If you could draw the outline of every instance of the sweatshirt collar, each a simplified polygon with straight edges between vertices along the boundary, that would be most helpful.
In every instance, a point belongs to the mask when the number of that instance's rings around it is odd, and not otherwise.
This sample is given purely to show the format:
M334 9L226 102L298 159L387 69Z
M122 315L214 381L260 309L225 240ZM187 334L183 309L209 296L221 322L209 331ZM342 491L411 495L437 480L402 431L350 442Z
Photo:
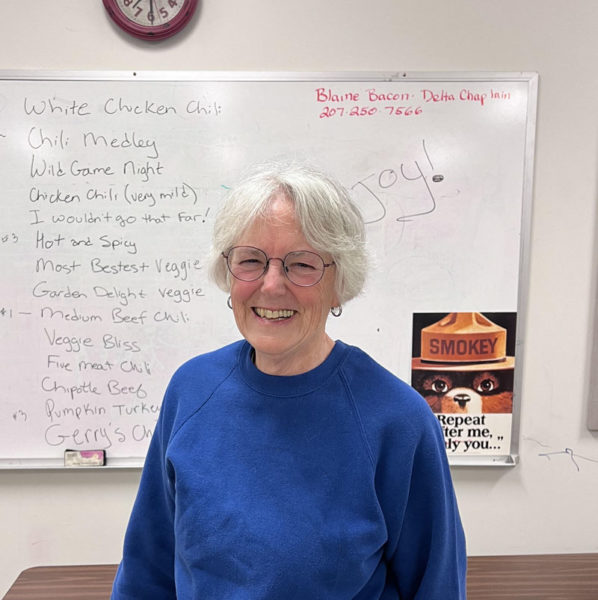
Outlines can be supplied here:
M241 376L250 387L263 394L280 397L295 397L310 393L325 384L334 373L348 351L348 346L338 339L325 361L313 369L303 374L286 376L269 375L260 371L253 362L253 347L246 341L241 344L239 355L239 366Z

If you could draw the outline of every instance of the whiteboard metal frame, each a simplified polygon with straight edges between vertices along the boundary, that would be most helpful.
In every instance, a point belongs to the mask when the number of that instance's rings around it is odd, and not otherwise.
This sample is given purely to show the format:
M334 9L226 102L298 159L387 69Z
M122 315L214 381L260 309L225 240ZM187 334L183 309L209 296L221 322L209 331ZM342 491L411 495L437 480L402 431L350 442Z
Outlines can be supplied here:
M534 160L538 87L539 76L537 72L450 71L446 72L396 71L349 71L325 72L259 71L77 71L0 70L0 81L57 81L114 81L173 82L214 81L218 82L253 81L323 81L338 82L345 81L368 82L427 81L431 82L450 81L478 82L482 81L511 82L523 81L528 83L528 96L524 166L522 192L521 237L517 299L516 342L513 405L511 424L511 452L507 455L448 456L450 467L511 467L518 464L523 370L523 359L529 279ZM146 457L110 458L108 453L105 466L83 467L65 467L62 458L43 459L29 458L16 459L0 458L0 470L49 470L76 471L130 469L141 469ZM588 428L598 430L598 400L592 400L589 407ZM598 358L598 342L593 356Z
M598 432L598 396L594 392L598 383L598 370L596 366L598 363L598 282L595 277L593 282L594 288L593 302L594 302L592 334L591 339L591 347L589 367L588 390L587 429L592 432ZM597 241L597 250L598 248L598 239Z
M490 71L470 72L451 71L440 72L374 71L369 72L351 71L324 72L280 71L109 71L66 71L0 70L0 80L30 80L125 81L159 81L163 82L196 81L361 81L387 82L408 81L528 81L535 100L537 90L538 74L534 72L494 72ZM535 125L535 102L533 104Z
M5 470L18 470L28 471L38 470L83 471L94 471L132 469L138 469L143 468L144 458L136 457L127 458L123 457L111 458L107 457L105 466L65 466L63 458L34 458L0 459L0 471Z

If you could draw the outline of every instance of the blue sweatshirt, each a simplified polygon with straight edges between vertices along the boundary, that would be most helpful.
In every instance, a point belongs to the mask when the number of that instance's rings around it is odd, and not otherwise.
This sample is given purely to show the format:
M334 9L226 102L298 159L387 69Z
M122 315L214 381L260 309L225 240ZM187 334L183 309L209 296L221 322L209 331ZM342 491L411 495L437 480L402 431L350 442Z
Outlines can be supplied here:
M242 340L215 352L194 358L178 369L168 386L125 537L123 557L114 584L112 600L330 600L465 599L466 545L448 467L441 428L428 405L415 391L358 349L337 341L327 360L309 373L285 377L266 375L254 367L250 345Z

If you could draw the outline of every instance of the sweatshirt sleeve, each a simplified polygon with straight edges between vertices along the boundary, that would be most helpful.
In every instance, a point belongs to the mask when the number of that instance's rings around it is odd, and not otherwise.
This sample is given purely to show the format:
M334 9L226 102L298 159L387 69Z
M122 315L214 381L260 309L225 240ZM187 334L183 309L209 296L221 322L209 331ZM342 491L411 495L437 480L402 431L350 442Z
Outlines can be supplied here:
M426 407L421 429L415 436L412 454L407 461L402 457L404 465L410 464L410 468L401 474L409 480L402 499L395 498L395 513L390 519L395 529L389 536L389 562L403 600L466 600L466 554L465 539L446 455L442 431L436 418Z
M176 595L174 576L174 485L165 456L172 423L170 404L173 404L167 390L146 458L137 495L125 535L122 560L119 566L113 586L111 600L176 600Z

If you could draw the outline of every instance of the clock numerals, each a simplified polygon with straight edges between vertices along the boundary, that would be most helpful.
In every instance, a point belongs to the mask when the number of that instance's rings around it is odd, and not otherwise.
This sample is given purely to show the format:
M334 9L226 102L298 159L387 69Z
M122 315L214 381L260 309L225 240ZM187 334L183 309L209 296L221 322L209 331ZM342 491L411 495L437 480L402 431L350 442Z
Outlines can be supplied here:
M168 0L163 5L156 0L121 0L123 5L128 11L133 19L140 24L147 24L151 26L161 22L166 22L173 18L180 10L179 0Z
M139 38L156 40L172 36L183 28L189 23L199 0L102 0L112 19L125 31Z
M153 24L154 20L153 2L150 0L122 0L123 5L126 9L132 19L141 24L146 23ZM148 11L145 15L144 12L147 7Z

